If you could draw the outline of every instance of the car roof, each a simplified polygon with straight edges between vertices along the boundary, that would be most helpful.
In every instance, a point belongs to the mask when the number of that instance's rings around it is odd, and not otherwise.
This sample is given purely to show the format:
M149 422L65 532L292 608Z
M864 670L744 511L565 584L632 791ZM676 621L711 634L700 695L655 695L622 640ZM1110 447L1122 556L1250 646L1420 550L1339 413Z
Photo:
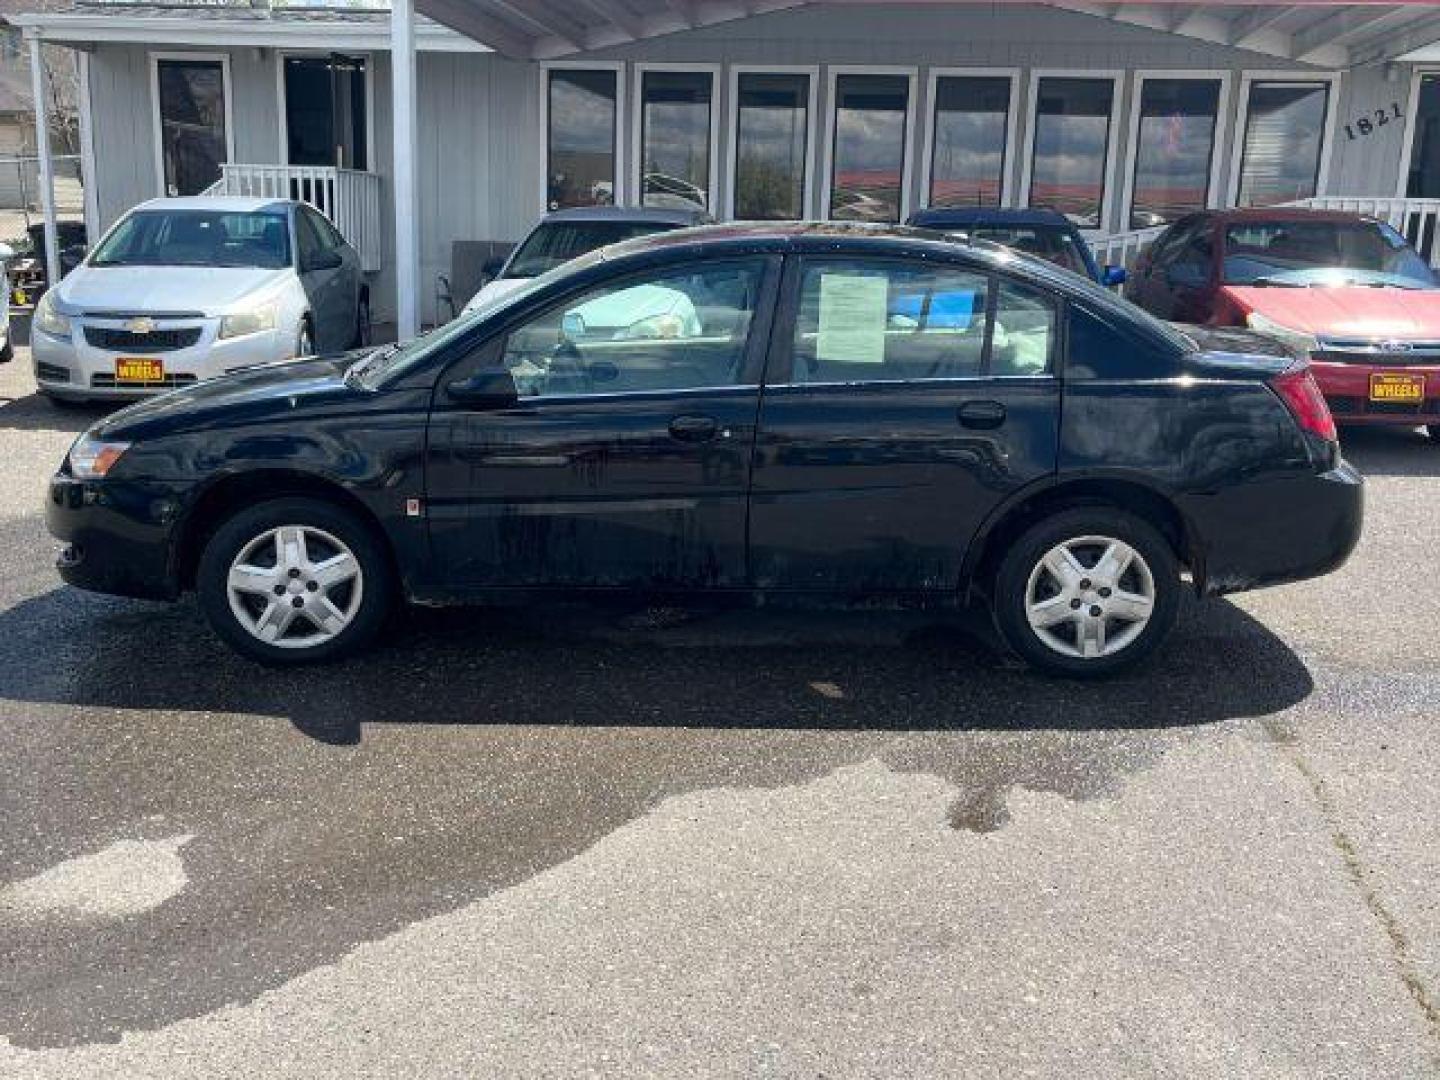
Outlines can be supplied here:
M570 208L552 212L541 218L541 223L570 221L587 222L616 221L625 222L680 225L691 225L704 223L710 220L707 213L700 209L608 206Z
M186 196L150 199L134 208L138 211L190 210L195 211L243 213L284 211L301 204L295 200L236 196Z
M1298 222L1302 221L1371 222L1375 219L1366 215L1343 211L1310 209L1295 207L1272 207L1268 208L1240 208L1213 210L1204 212L1218 221L1229 223Z
M940 229L994 226L1045 226L1069 230L1074 229L1073 223L1061 213L1052 209L1038 208L955 207L951 208L927 208L912 215L908 223L913 226Z

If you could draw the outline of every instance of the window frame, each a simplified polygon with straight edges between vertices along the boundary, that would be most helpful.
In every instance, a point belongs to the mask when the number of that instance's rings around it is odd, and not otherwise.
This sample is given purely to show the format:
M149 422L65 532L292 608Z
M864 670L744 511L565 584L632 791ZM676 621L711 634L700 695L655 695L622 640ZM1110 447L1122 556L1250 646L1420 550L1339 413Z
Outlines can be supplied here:
M638 268L625 274L579 284L518 313L445 368L435 385L440 386L448 380L486 368L502 368L510 339L516 331L599 289L617 291L662 278L747 263L758 266L760 279L756 305L745 342L740 382L713 386L607 391L585 394L558 394L519 398L520 406L565 401L686 395L750 389L759 394L776 315L777 296L782 270L782 256L774 253L742 253L710 259L689 259Z
M726 218L735 220L738 191L737 178L740 126L739 82L743 75L805 75L808 80L806 135L802 215L797 221L814 217L817 174L820 163L817 158L819 120L818 111L821 70L820 65L801 65L731 64L728 70L727 86L726 131L727 147L725 195L723 204Z
M1005 144L1002 150L1000 202L996 205L1003 208L1015 206L1015 165L1017 157L1021 103L1019 99L1021 68L1015 67L930 67L927 73L925 105L926 109L922 150L923 172L918 209L929 209L932 205L937 114L938 82L946 78L1006 78L1009 83L1009 98L1005 128Z
M1060 380L1065 358L1064 337L1068 299L1028 279L1004 272L984 264L948 259L922 261L897 253L838 252L807 252L788 255L771 328L771 340L763 375L763 391L784 390L788 392L858 386L865 387L936 385L1003 383L1050 383ZM793 382L796 333L808 266L853 262L896 264L913 269L936 270L940 268L983 276L987 281L982 371L973 375L914 378ZM992 371L993 338L1000 288L1004 282L1044 295L1052 310L1054 321L1045 371L1029 374L998 374Z
M368 50L349 51L310 49L276 49L275 54L275 67L278 138L279 154L285 166L290 166L285 71L285 59L290 58L328 58L334 54L363 58L365 65L366 151L367 169L362 171L374 173L379 171L375 138L375 95L374 91L375 59L373 52Z
M1128 127L1124 182L1119 218L1121 231L1132 231L1130 224L1133 209L1139 161L1139 142L1144 84L1148 81L1171 81L1220 82L1212 139L1206 196L1203 206L1189 211L1172 225L1190 214L1221 207L1223 189L1222 178L1226 141L1230 134L1229 129L1232 71L1218 69L1189 69L1181 70L1143 69L1133 72L1130 93L1130 121Z
M1039 68L1031 70L1028 85L1027 115L1019 195L1020 205L1030 208L1034 173L1035 145L1038 128L1039 86L1043 79L1080 79L1111 82L1112 96L1107 132L1105 165L1102 171L1102 186L1097 223L1093 226L1075 225L1088 238L1109 235L1115 196L1114 173L1118 154L1124 91L1124 72L1119 69L1080 69Z
M1402 131L1402 149L1395 193L1397 198L1408 198L1408 185L1410 169L1412 165L1421 91L1424 78L1440 79L1440 66L1432 64L1416 64L1412 71Z
M1326 117L1322 126L1321 143L1317 156L1315 197L1323 196L1327 193L1335 142L1334 138L1339 111L1342 73L1304 70L1245 70L1241 74L1237 95L1237 110L1230 164L1230 180L1227 186L1227 205L1237 208L1242 178L1246 133L1248 127L1251 89L1257 83L1303 86L1323 85L1327 87Z
M718 63L675 63L645 62L633 64L634 106L631 118L631 153L630 169L633 187L633 196L627 191L627 199L632 199L635 207L643 207L644 143L644 80L648 73L701 73L710 75L711 93L709 113L709 174L707 178L707 205L703 211L718 219L720 187L722 102L722 65Z
M835 174L838 114L837 86L840 77L854 75L903 76L907 79L907 101L905 113L905 132L901 166L900 201L897 223L903 224L913 211L915 133L918 105L918 67L899 65L828 65L826 73L826 100L824 145L822 160L825 167L820 196L819 220L835 220L831 216Z
M154 180L159 197L169 197L165 182L164 133L160 94L159 70L161 62L216 62L221 66L224 104L226 158L222 164L232 164L236 161L234 112L234 95L229 52L172 51L150 51L147 55L148 59L150 90L150 117L152 125Z
M553 71L605 71L614 73L616 85L615 112L612 152L614 164L614 205L626 206L629 195L629 169L624 151L628 118L628 77L625 63L620 61L546 61L539 64L539 163L538 202L540 215L549 214L550 90L550 76Z

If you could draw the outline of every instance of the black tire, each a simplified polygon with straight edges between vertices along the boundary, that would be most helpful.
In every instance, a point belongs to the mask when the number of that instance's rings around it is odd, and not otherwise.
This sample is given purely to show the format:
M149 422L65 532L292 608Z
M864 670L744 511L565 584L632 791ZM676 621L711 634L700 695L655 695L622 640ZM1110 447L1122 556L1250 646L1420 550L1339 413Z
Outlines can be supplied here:
M1426 427L1427 434L1432 441L1440 442L1440 424L1431 424Z
M316 352L314 334L310 320L307 315L302 321L297 334L297 338L295 356L299 358L314 356Z
M357 307L355 336L350 348L364 348L371 344L373 334L368 296L361 295Z
M1177 618L1181 583L1178 560L1168 541L1148 522L1117 508L1087 506L1058 511L1027 529L1004 555L996 575L991 603L995 625L1006 644L1032 667L1047 673L1079 678L1106 677L1130 668L1150 655L1167 638ZM1138 554L1152 581L1153 597L1149 618L1131 641L1108 654L1088 657L1058 651L1032 627L1026 611L1032 573L1044 574L1037 570L1045 556L1059 545L1088 537L1100 537L1122 541ZM1122 633L1130 624L1113 620L1101 607L1106 601L1091 589L1086 591L1075 618L1083 618L1085 613L1099 611L1108 635L1114 627ZM1096 563L1081 560L1081 567L1095 568ZM1061 637L1068 628L1060 626L1053 637ZM1065 601L1073 609L1078 598ZM1090 583L1083 577L1076 587ZM1129 574L1142 572L1137 565Z
M13 342L7 338L6 342L0 349L0 363L8 363L14 360L14 347Z
M47 390L41 389L37 391L54 407L63 411L72 411L85 408L89 403L83 400L56 394Z
M290 666L338 660L361 651L379 632L394 602L394 577L383 543L366 523L348 510L325 501L306 497L283 497L242 509L220 525L204 548L197 571L196 586L200 607L217 635L242 655L270 666ZM348 624L334 636L312 645L284 646L263 641L248 629L233 610L228 583L230 569L239 555L270 530L292 525L322 532L341 542L359 563L361 594ZM317 631L320 625L305 618L292 625L301 639L307 623Z

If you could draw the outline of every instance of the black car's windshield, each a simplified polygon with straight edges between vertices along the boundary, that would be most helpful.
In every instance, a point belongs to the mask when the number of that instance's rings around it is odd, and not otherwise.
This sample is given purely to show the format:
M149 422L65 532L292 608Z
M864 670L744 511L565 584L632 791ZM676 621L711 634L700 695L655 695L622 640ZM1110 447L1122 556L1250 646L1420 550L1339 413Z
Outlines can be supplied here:
M1425 262L1395 229L1380 222L1314 221L1293 220L1269 222L1239 222L1226 227L1223 277L1227 284L1271 286L1353 285L1434 288L1437 280Z
M510 260L502 274L503 278L522 278L535 277L597 248L637 237L670 230L677 227L663 222L611 221L566 221L546 222L538 225L522 243Z
M188 210L139 211L126 218L96 247L89 264L98 267L135 266L179 266L281 268L290 265L290 246L286 214L271 212L231 212Z
M973 238L982 239L1034 255L1082 276L1091 277L1092 271L1076 237L1066 229L1040 226L997 226L981 225L959 231Z

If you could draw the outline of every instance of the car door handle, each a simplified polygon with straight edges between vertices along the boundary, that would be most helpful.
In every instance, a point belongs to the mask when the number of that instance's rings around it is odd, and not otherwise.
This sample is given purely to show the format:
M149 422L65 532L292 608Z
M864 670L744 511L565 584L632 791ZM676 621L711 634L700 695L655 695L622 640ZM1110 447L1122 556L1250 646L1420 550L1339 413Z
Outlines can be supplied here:
M695 414L689 414L674 417L669 424L669 431L672 437L680 441L689 442L703 442L714 438L717 433L719 425L713 417Z
M957 417L960 424L965 427L979 429L992 429L1000 426L1006 420L1006 408L1002 403L988 400L965 402L957 409Z

